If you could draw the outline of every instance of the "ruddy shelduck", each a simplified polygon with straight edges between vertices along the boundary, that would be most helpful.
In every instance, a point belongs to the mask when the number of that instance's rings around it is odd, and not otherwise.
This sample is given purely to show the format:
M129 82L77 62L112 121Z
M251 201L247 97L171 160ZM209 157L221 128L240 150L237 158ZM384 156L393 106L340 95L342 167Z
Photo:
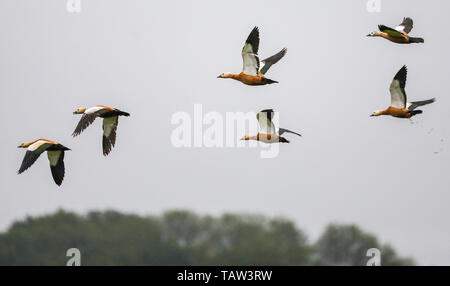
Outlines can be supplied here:
M391 105L385 110L379 110L374 112L371 116L389 115L394 117L401 118L411 118L411 117L422 113L422 110L416 110L418 107L432 103L436 100L433 98L428 100L412 102L408 103L405 88L407 76L407 67L403 66L398 72L395 76L390 86L391 101Z
M257 135L253 136L245 136L240 140L253 140L260 141L266 143L290 143L290 141L280 135L287 133L291 133L301 137L301 134L283 128L279 128L278 133L272 121L274 113L273 109L267 109L259 112L256 117L257 117L259 128L260 130Z
M371 37L381 37L395 43L401 44L420 43L424 43L424 38L419 38L411 37L407 34L412 30L413 26L413 20L410 18L404 18L402 23L394 29L383 25L379 25L378 27L380 31L376 31L371 33L366 36Z
M20 148L27 148L27 150L18 173L19 174L23 173L27 169L32 166L42 153L46 151L49 159L52 176L55 183L59 186L61 185L65 175L64 157L65 151L71 150L70 149L54 141L49 140L45 139L40 139L38 140L26 143L23 143L17 147Z
M230 78L241 82L247 85L255 86L275 83L279 82L266 78L265 75L269 68L283 58L287 51L284 47L280 52L260 62L258 56L259 42L260 40L259 35L259 31L258 27L254 27L247 39L244 46L242 50L243 68L241 74L223 73L217 77L220 78Z
M103 118L103 155L107 156L115 145L116 139L116 132L118 124L118 120L119 116L130 116L130 114L126 112L121 111L117 109L101 105L97 105L97 106L89 108L80 108L75 111L74 114L83 114L75 130L72 135L74 137L78 135L86 129L90 125L94 122L97 117Z

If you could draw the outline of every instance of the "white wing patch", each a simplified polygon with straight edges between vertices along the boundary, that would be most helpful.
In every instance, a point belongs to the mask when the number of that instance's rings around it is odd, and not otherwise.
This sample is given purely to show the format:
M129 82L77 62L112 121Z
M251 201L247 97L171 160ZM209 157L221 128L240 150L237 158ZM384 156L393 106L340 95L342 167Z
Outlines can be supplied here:
M104 136L107 137L109 137L112 131L116 128L118 120L118 116L112 116L114 117L110 117L104 118L103 123Z
M51 144L45 141L41 140L39 140L28 147L27 150L34 152L35 150L37 153L41 153L45 151Z
M398 80L393 80L390 86L391 100L391 106L398 108L405 108L406 106L406 95L403 90L400 86L400 81Z
M105 108L103 107L96 106L94 107L89 108L83 113L87 114L91 114L95 113L100 110Z
M50 161L50 166L54 167L55 166L58 164L59 159L62 152L63 151L48 151L47 153L49 161Z
M259 67L259 59L257 55L253 53L253 50L252 45L247 43L248 44L245 44L243 49L242 51L243 65L243 69L242 71L244 74L256 76L258 75Z
M401 25L399 26L398 26L394 29L400 32L404 32L405 26Z
M268 117L268 113L266 112L259 112L257 115L257 117L260 129L260 133L265 134L276 134L276 129L271 119L269 118ZM272 112L271 115L274 116L274 112Z

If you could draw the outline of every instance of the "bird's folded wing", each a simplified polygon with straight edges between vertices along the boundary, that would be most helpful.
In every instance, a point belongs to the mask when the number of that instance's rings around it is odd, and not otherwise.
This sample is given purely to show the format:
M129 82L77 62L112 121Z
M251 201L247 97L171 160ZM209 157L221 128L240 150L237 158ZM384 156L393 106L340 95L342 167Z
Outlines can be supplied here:
M405 37L405 34L399 31L389 27L382 25L380 25L378 26L380 31L386 33L392 37L400 38Z

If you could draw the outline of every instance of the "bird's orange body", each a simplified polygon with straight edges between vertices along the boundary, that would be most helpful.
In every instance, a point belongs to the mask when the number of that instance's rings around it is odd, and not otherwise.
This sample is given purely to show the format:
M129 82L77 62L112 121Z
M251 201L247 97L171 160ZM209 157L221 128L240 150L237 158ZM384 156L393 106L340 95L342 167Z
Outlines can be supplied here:
M256 85L263 85L267 84L264 80L264 76L261 74L257 76L249 75L242 73L236 75L232 75L232 79L234 79L243 83L247 85L255 86Z
M386 33L383 32L379 34L379 36L384 38L392 42L400 44L408 44L410 43L409 38L407 35L404 35L404 37L393 37Z
M387 108L387 109L380 112L380 115L388 115L399 118L410 118L414 115L408 109L404 108L398 108L391 106Z

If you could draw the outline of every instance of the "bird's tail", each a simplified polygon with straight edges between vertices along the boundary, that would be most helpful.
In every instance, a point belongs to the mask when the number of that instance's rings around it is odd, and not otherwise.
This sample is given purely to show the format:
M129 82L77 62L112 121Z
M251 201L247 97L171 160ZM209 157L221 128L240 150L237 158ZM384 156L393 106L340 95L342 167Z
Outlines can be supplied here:
M61 144L58 144L59 149L63 151L71 151L71 149Z
M264 77L264 81L267 85L268 84L278 83L278 81L272 80Z
M418 38L410 37L409 40L411 43L424 43L424 39L422 38Z
M417 114L421 114L424 112L421 110L413 110L409 112L411 115L411 117L417 115Z
M282 143L290 143L290 141L283 137L279 137L279 142Z
M131 115L130 114L126 112L118 110L117 111L118 115L125 116L127 117Z

